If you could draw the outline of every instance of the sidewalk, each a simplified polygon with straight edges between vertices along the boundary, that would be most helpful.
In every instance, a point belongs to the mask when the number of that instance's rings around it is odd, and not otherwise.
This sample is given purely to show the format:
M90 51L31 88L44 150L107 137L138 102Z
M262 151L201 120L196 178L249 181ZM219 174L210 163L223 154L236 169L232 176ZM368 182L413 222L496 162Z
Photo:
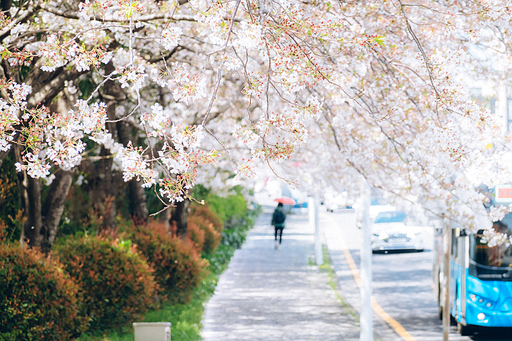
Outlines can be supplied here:
M241 249L237 250L228 268L221 276L214 295L206 306L202 336L205 341L246 340L256 341L289 340L319 341L342 340L354 341L359 340L359 327L351 315L352 309L343 305L337 300L335 292L329 285L328 274L309 262L310 257L314 255L314 233L309 226L307 214L288 215L283 237L283 244L279 251L274 249L274 232L270 222L270 213L266 212L260 216L255 226L249 234L246 242Z

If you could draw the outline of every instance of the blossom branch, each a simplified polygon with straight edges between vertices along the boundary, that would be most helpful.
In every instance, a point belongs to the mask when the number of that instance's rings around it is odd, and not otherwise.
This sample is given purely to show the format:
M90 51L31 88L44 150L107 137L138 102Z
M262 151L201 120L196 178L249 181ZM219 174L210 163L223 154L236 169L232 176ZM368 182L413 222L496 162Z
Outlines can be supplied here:
M15 26L29 18L32 15L38 11L40 7L39 4L38 4L30 6L20 17L19 17L14 20L9 24L2 29L0 31L0 41L4 39Z
M436 94L436 98L440 99L441 96L434 82L434 78L432 72L432 68L430 63L421 43L415 33L410 24L409 19L405 13L404 6L401 0L397 0L400 5L400 10L406 22L407 30L413 39L418 48L423 59L428 73L432 88Z

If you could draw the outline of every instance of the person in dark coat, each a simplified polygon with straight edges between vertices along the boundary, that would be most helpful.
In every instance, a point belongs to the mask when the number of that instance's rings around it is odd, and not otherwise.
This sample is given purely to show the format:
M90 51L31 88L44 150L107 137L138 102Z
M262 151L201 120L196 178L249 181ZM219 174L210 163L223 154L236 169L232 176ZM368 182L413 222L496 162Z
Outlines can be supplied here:
M283 230L285 226L286 215L283 210L283 204L279 203L274 212L272 216L272 220L271 223L275 228L275 249L278 249L282 242L282 236ZM279 233L279 244L277 238L277 237Z

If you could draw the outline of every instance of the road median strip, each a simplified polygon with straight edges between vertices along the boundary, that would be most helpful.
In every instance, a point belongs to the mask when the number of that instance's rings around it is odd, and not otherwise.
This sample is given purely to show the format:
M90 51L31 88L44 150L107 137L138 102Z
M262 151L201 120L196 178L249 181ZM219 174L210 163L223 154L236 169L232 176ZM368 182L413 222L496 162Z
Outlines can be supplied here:
M383 308L379 305L375 298L372 295L372 307L373 311L394 329L397 334L407 341L416 341L416 339L409 334L402 325L385 312ZM361 283L359 271L349 251L342 240L342 250L348 265L354 278L355 282L360 289Z
M395 330L396 333L406 341L416 341L416 339L406 331L404 327L387 313L385 311L378 303L372 295L372 307L373 311ZM340 239L341 246L344 256L349 267L353 277L356 284L360 289L361 286L361 282L359 270L357 266L343 240ZM333 223L332 219L328 219Z

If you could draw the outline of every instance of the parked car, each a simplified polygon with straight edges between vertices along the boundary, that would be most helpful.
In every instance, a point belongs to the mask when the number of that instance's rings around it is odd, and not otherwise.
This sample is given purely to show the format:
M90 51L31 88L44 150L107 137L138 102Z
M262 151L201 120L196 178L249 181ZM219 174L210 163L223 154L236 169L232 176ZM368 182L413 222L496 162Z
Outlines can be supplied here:
M393 206L388 204L383 203L380 201L373 199L375 200L372 200L370 205L369 210L370 221L373 222L379 213L383 212L394 211L397 209Z
M375 219L372 225L372 251L375 252L379 251L402 250L409 250L424 251L424 238L423 234L425 229L423 226L416 225L406 213L402 211L389 211L385 212L380 212Z
M372 199L369 208L369 215L370 223L373 223L378 214L382 212L394 211L397 209L393 206L388 204L384 204L382 200ZM356 211L356 224L358 228L362 228L363 220L362 200L360 200L354 204L354 208Z

